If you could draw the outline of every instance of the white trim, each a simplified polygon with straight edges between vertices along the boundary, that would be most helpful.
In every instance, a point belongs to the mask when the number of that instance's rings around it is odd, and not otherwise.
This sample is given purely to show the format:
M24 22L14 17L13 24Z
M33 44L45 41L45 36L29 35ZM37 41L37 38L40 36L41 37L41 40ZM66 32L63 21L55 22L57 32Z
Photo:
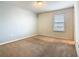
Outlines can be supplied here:
M10 43L21 40L25 38L29 38L33 36L36 36L37 34L29 36L28 37L26 36L19 38L13 39L13 40L1 43L0 44L1 45L7 44Z

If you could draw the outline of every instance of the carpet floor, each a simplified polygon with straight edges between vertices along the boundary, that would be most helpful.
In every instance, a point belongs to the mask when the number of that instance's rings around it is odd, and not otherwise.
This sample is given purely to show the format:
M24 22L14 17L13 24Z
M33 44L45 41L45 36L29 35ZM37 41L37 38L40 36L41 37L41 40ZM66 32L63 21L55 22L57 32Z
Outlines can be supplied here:
M16 41L11 43L5 44L0 46L0 56L3 57L76 57L77 56L75 48L75 42L72 40L57 39L55 38L45 36L39 35L32 37L23 39L23 40Z

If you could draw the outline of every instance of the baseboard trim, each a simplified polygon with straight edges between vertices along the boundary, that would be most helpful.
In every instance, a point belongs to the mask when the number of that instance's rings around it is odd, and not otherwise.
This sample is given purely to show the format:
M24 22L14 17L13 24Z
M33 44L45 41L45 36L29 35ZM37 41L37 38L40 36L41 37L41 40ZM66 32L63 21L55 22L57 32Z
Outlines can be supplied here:
M61 40L65 39L63 40L69 40L74 41L74 39L72 40L73 39L68 39L57 37L50 36L46 35L42 35L40 36L44 36L57 39L63 39Z
M29 38L37 35L36 33L36 35L32 35L27 37L28 36L26 36L19 38L13 39L10 41L5 42L1 43L0 44L1 45L2 45L10 43L17 41L22 40L25 38Z

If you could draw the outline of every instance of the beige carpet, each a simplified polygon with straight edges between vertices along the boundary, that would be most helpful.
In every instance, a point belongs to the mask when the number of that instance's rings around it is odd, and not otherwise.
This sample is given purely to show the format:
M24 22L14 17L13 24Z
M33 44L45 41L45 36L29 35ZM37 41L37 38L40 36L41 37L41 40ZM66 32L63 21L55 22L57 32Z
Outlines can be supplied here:
M58 39L45 36L37 35L39 36L33 36L35 37L28 38L21 40L11 43L3 45L0 46L0 56L3 57L1 56L12 57L24 57L22 56L29 57L76 57L77 55L76 56L75 45L74 46L75 42L72 40Z

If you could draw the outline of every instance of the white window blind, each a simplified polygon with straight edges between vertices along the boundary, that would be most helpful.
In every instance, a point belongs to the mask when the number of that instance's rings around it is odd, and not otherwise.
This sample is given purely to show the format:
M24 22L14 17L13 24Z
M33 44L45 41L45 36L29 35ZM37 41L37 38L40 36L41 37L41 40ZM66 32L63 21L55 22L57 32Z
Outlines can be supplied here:
M55 15L54 18L54 31L64 31L64 14L57 14L59 15Z

